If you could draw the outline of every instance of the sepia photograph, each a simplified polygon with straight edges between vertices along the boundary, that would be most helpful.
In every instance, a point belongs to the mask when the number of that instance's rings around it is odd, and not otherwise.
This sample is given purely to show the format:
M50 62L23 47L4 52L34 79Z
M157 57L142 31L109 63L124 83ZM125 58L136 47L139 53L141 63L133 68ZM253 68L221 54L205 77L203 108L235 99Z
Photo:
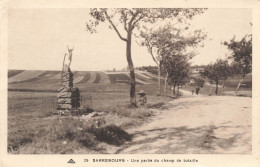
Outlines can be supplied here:
M91 8L81 9L9 9L8 14L8 149L8 154L252 154L252 9L182 8Z
M252 154L252 9L184 8L95 8L77 9L70 9L9 9L8 14L8 145L7 149L9 154Z
M77 3L55 0L55 2L44 1L34 2L27 0L22 2L8 0L0 4L1 27L0 32L0 119L0 166L43 166L77 166L82 167L97 166L136 166L151 167L155 166L176 167L238 167L243 166L258 167L260 163L260 141L259 68L259 42L260 13L258 0L232 2L216 1L201 3L197 1L170 2L161 0L138 3L128 1L117 3L112 1L108 2L81 1Z

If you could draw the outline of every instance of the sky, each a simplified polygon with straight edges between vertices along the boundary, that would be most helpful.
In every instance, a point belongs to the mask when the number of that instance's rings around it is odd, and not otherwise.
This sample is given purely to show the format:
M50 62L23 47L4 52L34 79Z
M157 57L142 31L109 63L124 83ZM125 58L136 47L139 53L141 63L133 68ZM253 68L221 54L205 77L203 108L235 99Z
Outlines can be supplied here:
M107 28L108 24L101 25L98 29L98 33L92 34L86 30L86 23L90 18L89 13L89 9L10 9L8 15L8 69L43 70L61 70L65 52L67 52L67 46L74 47L71 68L73 70L86 70L91 71L110 70L114 68L118 70L127 67L126 54L126 43L118 38L116 32ZM235 36L238 40L247 34L252 34L252 28L250 24L252 21L252 13L251 9L209 9L204 13L194 17L191 22L192 29L202 29L207 35L203 47L198 47L194 50L197 54L191 61L193 65L203 65L214 61L219 58L224 58L230 54L226 47L220 44L221 42L228 41ZM134 38L132 41L132 58L135 67L146 65L156 65L146 48L138 45ZM125 35L122 30L123 37Z

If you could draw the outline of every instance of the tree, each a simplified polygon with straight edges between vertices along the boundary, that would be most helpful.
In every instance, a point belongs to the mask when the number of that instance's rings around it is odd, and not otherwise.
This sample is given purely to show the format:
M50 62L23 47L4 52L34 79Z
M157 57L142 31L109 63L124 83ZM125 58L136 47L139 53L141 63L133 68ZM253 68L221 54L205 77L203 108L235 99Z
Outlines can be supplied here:
M236 74L238 74L242 76L242 79L240 80L236 89L236 94L238 91L240 86L243 81L245 76L250 73L252 72L252 35L247 35L240 40L241 41L237 41L236 42L235 37L228 42L224 42L224 46L225 44L228 48L228 49L232 51L232 56L229 58L231 58L237 63L236 66Z
M218 86L220 81L222 80L222 94L224 91L224 84L227 78L233 75L233 66L231 66L229 65L227 60L217 59L217 60L214 64L210 64L206 66L205 66L203 71L200 71L201 76L208 79L209 83L211 84L210 95L211 95L212 84L215 83L216 85L215 94L218 94Z
M200 74L202 78L206 78L210 84L210 90L209 95L212 95L212 86L214 83L214 78L212 74L213 74L213 66L214 65L210 64L205 66L204 65L203 70L200 71Z
M183 54L183 52L185 52L188 47L194 47L199 43L205 38L205 34L201 33L200 29L192 32L190 32L187 36L187 32L189 29L188 25L183 28L175 28L177 27L170 25L172 24L166 24L166 25L155 30L150 29L146 29L146 31L141 33L140 37L141 36L143 40L141 43L142 46L146 46L148 51L157 65L158 69L158 94L161 95L160 78L161 73L161 69L163 65L164 59L168 56L173 56L179 54ZM165 95L167 95L167 88L168 72L169 66L168 68L164 68L165 75ZM194 56L194 53L187 53L185 54L191 58Z
M230 66L227 60L218 59L217 61L217 65L219 68L218 67L220 79L222 80L222 94L224 94L225 80L226 82L227 78L233 76L233 68L234 70L233 66L234 68L233 64L231 65Z
M177 87L177 94L179 94L179 86L181 86L187 82L188 82L191 74L191 67L186 55L184 55L178 54L180 55L167 56L163 61L164 67L167 69L169 78L169 82L173 87L173 93L175 96L176 92L176 85Z
M225 80L226 82L227 78L232 76L233 74L233 69L231 65L229 65L227 60L218 59L214 65L215 69L212 70L216 70L215 73L217 75L218 75L219 80L222 80L222 89L221 94L225 93L224 92L225 84Z
M115 31L120 39L126 43L126 56L130 73L130 107L136 107L135 86L136 83L135 80L134 66L132 60L131 52L131 48L132 34L136 31L140 30L145 27L146 24L153 24L160 20L175 18L178 16L183 16L178 18L182 21L182 17L188 18L192 18L195 14L202 13L204 9L195 9L175 8L169 9L171 8L135 8L131 9L125 8L116 8L112 9L102 8L98 9L94 8L90 10L90 14L93 18L93 20L89 20L87 24L87 28L91 33L96 32L95 27L99 25L99 23L108 22L110 26L108 27ZM120 27L127 33L124 37L120 31Z

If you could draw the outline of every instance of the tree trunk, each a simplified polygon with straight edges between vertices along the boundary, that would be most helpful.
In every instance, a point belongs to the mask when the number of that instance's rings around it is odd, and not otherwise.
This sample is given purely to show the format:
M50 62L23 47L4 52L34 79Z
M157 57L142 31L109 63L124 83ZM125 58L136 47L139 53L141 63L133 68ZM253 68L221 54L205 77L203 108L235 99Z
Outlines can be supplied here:
M160 69L160 61L158 64L158 95L161 96L161 87L160 74L161 74Z
M223 80L222 85L222 93L220 94L224 94L225 81L226 80Z
M215 93L217 96L218 90L218 82L216 82L216 88Z
M177 85L177 94L179 97L179 85Z
M173 95L177 94L176 93L175 89L176 85L177 84L174 84L173 91Z
M212 83L210 86L210 90L209 95L212 95Z
M238 84L237 88L236 89L236 94L237 94L241 84L242 84L242 83L244 79L244 75L243 77Z
M130 30L127 34L127 41L126 54L128 65L130 72L130 107L134 107L138 106L136 104L135 87L136 83L135 81L135 77L134 68L131 56L131 37L132 33Z
M168 78L168 72L166 73L165 82L165 88L164 86L165 92L164 90L165 94L165 97L167 97L167 88L168 82L167 84Z

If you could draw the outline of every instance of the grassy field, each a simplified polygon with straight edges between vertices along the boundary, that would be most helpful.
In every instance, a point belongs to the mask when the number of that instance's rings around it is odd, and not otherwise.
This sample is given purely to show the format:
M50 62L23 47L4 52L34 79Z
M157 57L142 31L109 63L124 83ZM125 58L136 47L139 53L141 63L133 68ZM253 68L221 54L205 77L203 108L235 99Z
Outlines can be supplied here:
M81 95L86 98L83 105L90 106L91 104L92 109L102 114L93 118L77 117L73 116L69 117L61 117L52 114L56 107L56 92L49 92L49 87L44 87L46 92L38 92L34 86L35 92L11 91L8 92L8 151L11 153L30 154L69 153L106 153L107 145L119 145L131 139L131 136L124 131L127 129L136 127L148 121L153 112L150 108L159 107L168 100L163 97L158 98L154 96L156 85L137 85L137 91L143 89L148 95L148 103L143 106L139 104L138 108L132 109L128 108L129 100L129 85L123 84L90 84L92 85L82 86Z
M127 141L131 140L131 136L125 130L137 127L147 122L154 113L153 108L159 108L170 99L156 96L157 92L156 76L141 72L137 72L136 77L139 81L136 86L136 93L143 89L147 94L148 103L144 105L138 104L138 108L132 109L128 107L129 103L129 76L124 72L110 72L108 73L95 71L87 72L86 71L74 72L74 79L78 82L73 86L77 86L80 90L82 98L82 105L90 108L98 113L95 117L84 116L80 117L75 116L63 117L51 114L56 110L56 101L57 91L60 86L60 72L56 71L29 71L13 70L8 72L9 81L8 88L8 149L9 153L33 154L46 154L55 153L59 154L76 153L107 153L107 149L109 145L120 145ZM235 86L240 78L232 78L227 81L226 92L235 90ZM204 94L208 94L210 86L206 85L201 89L200 93ZM252 77L247 77L244 82L252 83ZM245 90L251 92L251 87L243 87L239 90ZM185 86L185 90L190 90L194 87ZM172 92L168 91L168 95L172 95Z

